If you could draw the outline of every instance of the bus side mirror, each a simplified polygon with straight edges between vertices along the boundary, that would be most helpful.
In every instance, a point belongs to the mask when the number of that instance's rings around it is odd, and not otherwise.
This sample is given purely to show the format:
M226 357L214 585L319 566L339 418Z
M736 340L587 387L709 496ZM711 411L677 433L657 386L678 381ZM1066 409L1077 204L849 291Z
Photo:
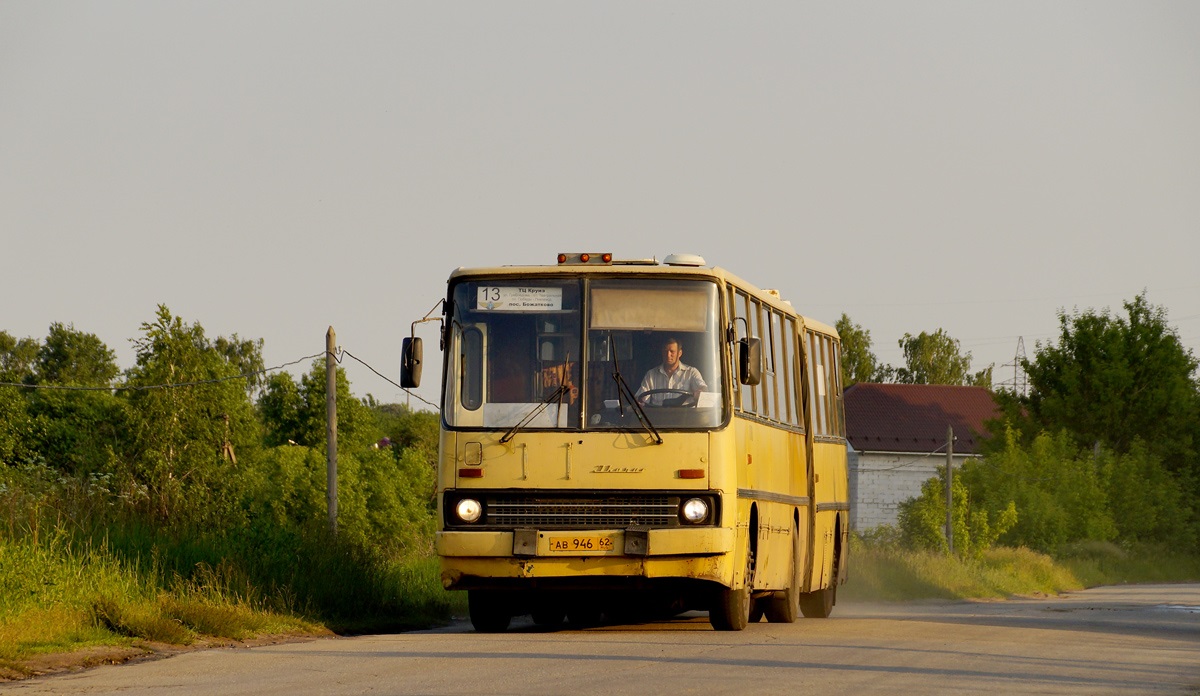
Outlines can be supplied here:
M761 382L762 374L762 363L761 340L755 337L748 337L738 341L739 353L739 379L743 385L756 386Z
M401 387L408 389L419 387L421 376L422 350L422 339L418 337L403 338L402 346L401 367Z

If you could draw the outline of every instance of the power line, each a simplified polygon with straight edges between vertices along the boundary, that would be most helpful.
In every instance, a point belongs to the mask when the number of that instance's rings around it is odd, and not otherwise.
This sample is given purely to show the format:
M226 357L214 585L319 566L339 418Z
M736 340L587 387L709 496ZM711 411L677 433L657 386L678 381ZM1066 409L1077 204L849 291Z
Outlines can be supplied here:
M437 410L437 405L432 403L411 391L403 387L381 373L372 366L348 351L340 348L340 352L353 359L366 367L379 377L413 397Z
M185 382L150 385L126 385L95 387L43 384L31 384L8 382L0 382L0 386L8 386L38 390L81 391L145 391L159 389L168 389L197 386L221 383L241 379L246 379L282 369L308 360L312 360L323 356L326 352L310 355L277 366L240 374L228 377Z
M222 378L150 385L84 386L45 384L34 384L0 381L0 386L10 386L24 389L39 390L108 392L123 391L142 391L200 386L221 383L241 379L246 379L280 370L307 361L330 355L326 350L319 353L307 356L272 367ZM349 351L339 348L338 353L331 355L338 364L342 362L341 354L348 356L369 369L374 374L418 400L435 409L437 405L406 389L381 373L375 368Z
M859 467L857 471L865 471L874 473L881 472L891 471L916 464L921 461L939 453L947 447L948 443L944 443L934 450L923 454L912 459L894 466L883 468L865 468Z

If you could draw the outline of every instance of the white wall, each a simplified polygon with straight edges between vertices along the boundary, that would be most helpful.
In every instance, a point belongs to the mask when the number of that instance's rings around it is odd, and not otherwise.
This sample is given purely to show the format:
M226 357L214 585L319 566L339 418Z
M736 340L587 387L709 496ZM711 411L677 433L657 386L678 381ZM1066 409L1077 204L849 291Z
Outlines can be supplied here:
M898 522L899 504L919 495L924 482L932 477L944 475L945 453L928 455L909 453L863 453L848 449L849 465L849 491L851 503L850 524L851 531L865 531L881 525L894 525ZM970 455L954 455L954 467L958 468Z

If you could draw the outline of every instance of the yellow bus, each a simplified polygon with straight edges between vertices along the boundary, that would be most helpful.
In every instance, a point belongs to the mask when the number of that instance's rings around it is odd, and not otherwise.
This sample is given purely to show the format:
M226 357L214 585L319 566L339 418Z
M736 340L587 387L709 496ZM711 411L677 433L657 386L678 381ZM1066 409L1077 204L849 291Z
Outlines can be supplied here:
M503 632L514 616L529 614L537 625L646 619L702 609L717 630L740 630L764 617L773 622L829 616L846 573L849 509L839 339L834 328L800 315L774 291L760 289L694 255L670 255L666 259L614 260L611 254L559 254L556 265L457 269L449 278L442 319L443 368L436 546L444 588L467 591L470 619L477 632ZM404 387L420 384L421 339L405 339L401 370Z

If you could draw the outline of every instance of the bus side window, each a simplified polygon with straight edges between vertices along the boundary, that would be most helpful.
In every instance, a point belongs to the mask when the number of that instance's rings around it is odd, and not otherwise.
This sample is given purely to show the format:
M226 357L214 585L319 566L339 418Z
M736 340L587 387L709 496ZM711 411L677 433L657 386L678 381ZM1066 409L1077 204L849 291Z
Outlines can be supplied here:
M461 401L464 408L471 411L477 410L483 404L484 348L483 333L476 327L471 327L464 330L462 338L462 353L460 367L463 373L461 377L462 388Z

